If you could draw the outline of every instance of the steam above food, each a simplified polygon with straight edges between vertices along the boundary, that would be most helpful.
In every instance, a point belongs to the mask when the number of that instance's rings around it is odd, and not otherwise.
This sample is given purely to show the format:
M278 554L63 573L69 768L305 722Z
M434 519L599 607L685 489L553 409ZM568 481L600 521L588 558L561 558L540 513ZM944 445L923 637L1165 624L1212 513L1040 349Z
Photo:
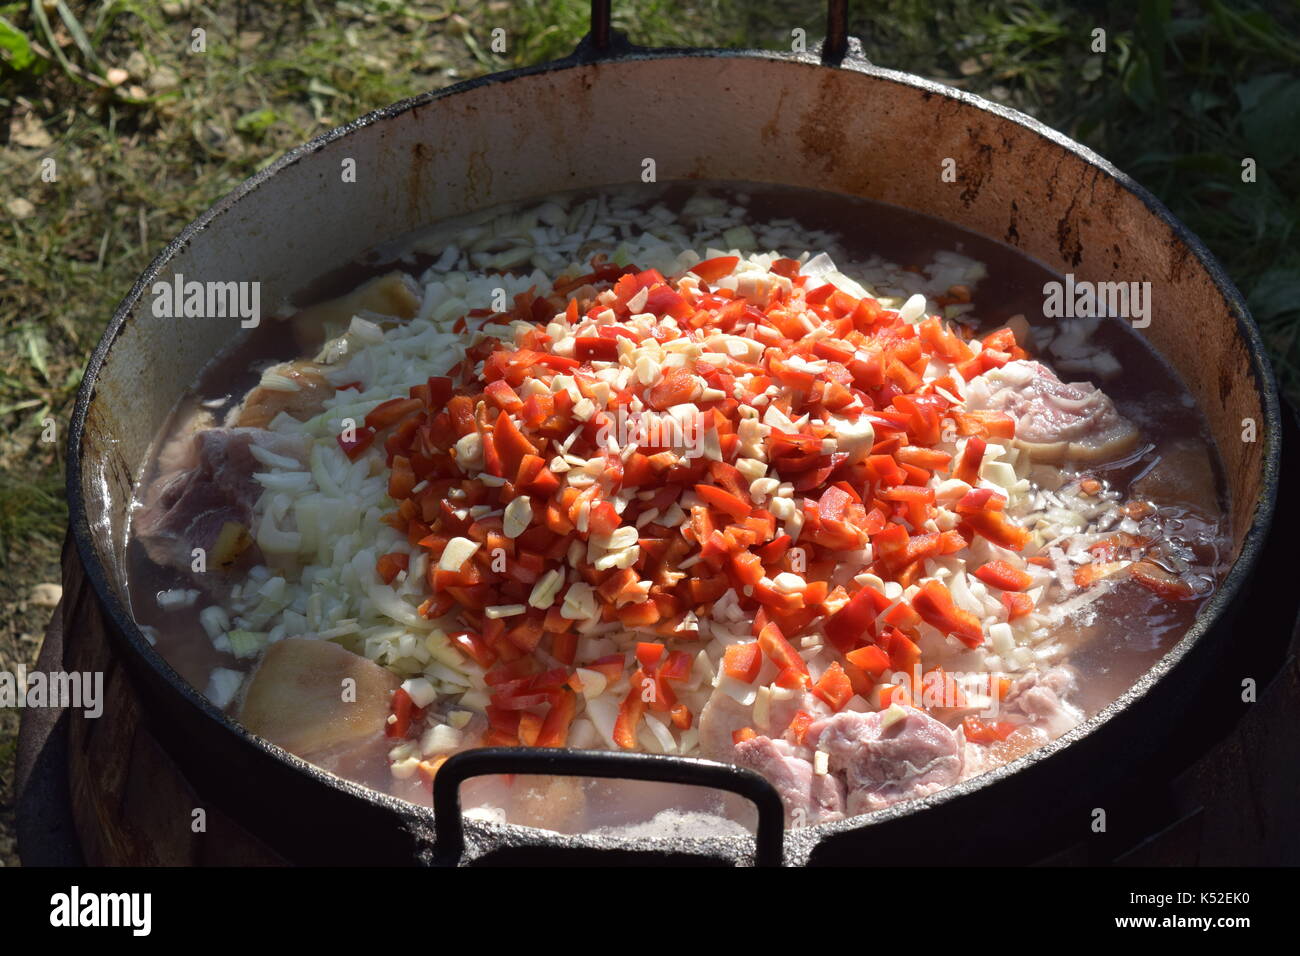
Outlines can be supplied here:
M702 192L672 208L629 190L582 200L562 197L452 223L398 244L420 280L392 271L290 317L302 355L262 362L259 381L167 446L144 489L133 532L155 566L175 569L204 593L194 610L215 661L206 693L256 733L332 770L423 803L447 755L475 746L565 747L704 756L757 770L781 793L790 826L812 825L930 795L1069 732L1112 691L1090 688L1074 662L1127 603L1184 622L1214 586L1217 502L1166 502L1158 471L1146 479L1153 501L1131 495L1132 468L1148 468L1154 441L1098 387L1061 381L1024 321L979 323L980 262L946 250L907 268L851 254L836 236ZM535 782L515 793L498 780L485 801L538 826L607 824L592 793L571 783ZM1069 354L1111 375L1119 360L1080 338ZM208 572L192 572L193 548L209 553Z

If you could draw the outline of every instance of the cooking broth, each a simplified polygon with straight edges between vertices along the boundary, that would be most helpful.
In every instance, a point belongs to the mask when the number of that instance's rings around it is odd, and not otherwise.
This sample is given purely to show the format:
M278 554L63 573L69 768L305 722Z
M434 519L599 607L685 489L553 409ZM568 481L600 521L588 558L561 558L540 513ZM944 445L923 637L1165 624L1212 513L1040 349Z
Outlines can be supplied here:
M1133 580L1122 580L1079 614L1060 624L1053 641L1061 647L1054 661L1068 664L1078 677L1072 701L1089 717L1125 690L1187 630L1232 560L1225 538L1224 494L1220 468L1200 414L1176 375L1134 330L1118 319L1104 319L1088 337L1089 347L1112 355L1121 370L1099 383L1121 414L1140 428L1138 444L1122 459L1087 469L1125 502L1146 487L1162 488L1163 498L1153 494L1168 540L1160 564L1197 582L1194 599L1170 601ZM834 236L836 262L883 261L907 266L931 263L940 252L955 252L983 264L988 273L971 289L970 309L956 317L982 336L1019 315L1027 316L1035 343L1048 344L1053 321L1042 318L1043 286L1062 277L1009 246L898 207L810 191L760 185L704 184L712 195L745 205L750 223L794 220L803 231ZM196 689L208 687L215 668L247 672L259 658L242 659L217 648L199 618L207 593L191 605L162 610L157 595L207 587L218 597L257 565L256 547L246 551L229 569L196 576L155 562L134 532L128 548L130 601L135 618L155 640L158 652ZM160 455L170 442L196 425L219 424L258 383L268 365L313 356L333 331L296 321L264 321L211 363L171 417L141 475L141 489L149 487L161 474ZM417 279L439 260L438 249L418 248L427 233L399 238L316 280L294 299L299 310L336 298L370 279L400 270ZM663 808L642 808L542 820L541 824L566 831L638 821ZM635 187L637 197L679 211L703 184ZM394 789L385 766L364 762L335 769L378 789ZM510 802L481 782L478 795L467 785L465 802L499 806ZM625 802L632 787L603 783L590 786ZM538 823L537 814L524 812L511 818ZM719 809L717 797L704 801L704 809ZM408 788L395 791L411 799L422 799ZM565 199L572 203L595 194L583 193ZM1062 381L1089 377L1062 372ZM237 697L226 708L234 714L240 704Z

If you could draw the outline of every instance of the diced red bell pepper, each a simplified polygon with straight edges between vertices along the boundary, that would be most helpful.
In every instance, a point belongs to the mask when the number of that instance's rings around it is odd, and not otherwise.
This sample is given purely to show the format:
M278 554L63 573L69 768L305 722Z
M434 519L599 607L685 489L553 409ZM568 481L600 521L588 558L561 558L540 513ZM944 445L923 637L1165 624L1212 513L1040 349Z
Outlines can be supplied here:
M577 702L576 695L567 688L559 688L537 736L536 745L540 747L562 747L566 745L570 726L576 712Z
M801 265L798 260L787 258L776 259L769 268L772 273L793 279L799 275Z
M869 644L851 651L845 655L848 661L874 678L877 678L890 667L890 659L888 654L878 646L873 644Z
M689 654L683 651L672 651L658 669L658 674L663 680L676 681L686 680L689 676L695 659Z
M763 661L761 648L758 642L730 644L724 649L723 670L726 675L744 683L754 683L761 669Z
M679 703L672 708L671 713L671 719L674 726L680 730L688 730L692 726L693 720L693 716L687 705Z
M956 424L959 435L977 435L983 438L1003 439L1013 438L1015 434L1015 420L1006 413L987 410L978 411L962 412L953 411L952 416Z
M1029 541L1030 535L1028 530L1013 524L1002 511L985 511L962 515L964 521L971 531L1002 547L1017 551L1022 550Z
M889 655L891 668L895 671L901 671L909 675L913 674L922 657L919 647L908 637L896 628L892 628L886 633L881 645Z
M510 416L503 411L498 415L492 434L496 449L500 456L503 476L513 476L518 474L521 461L525 455L536 455L537 449L521 431Z
M812 372L797 368L791 364L782 361L779 357L774 356L768 361L773 376L784 385L801 392L810 392L817 381L817 376Z
M695 310L690 304L679 292L667 285L660 285L651 289L648 293L644 308L645 312L657 315L670 315L678 319L686 319L693 315Z
M854 693L852 685L844 670L838 662L832 662L825 672L812 688L812 692L830 706L832 710L837 712L845 706Z
M609 338L597 336L578 336L574 341L574 357L581 361L618 361L618 343L616 338Z
M798 591L785 591L761 580L752 585L753 591L752 595L755 600L771 610L774 614L783 615L795 614L805 608L805 599L803 594Z
M931 316L920 323L918 331L922 340L930 346L933 352L951 364L968 361L972 355L971 348L964 342L937 317Z
M985 583L1006 591L1024 591L1034 582L1032 576L1022 569L1014 567L1006 561L996 560L984 564L974 572L975 576Z
M366 427L377 430L381 430L396 423L411 413L422 409L424 404L420 399L412 398L395 398L382 403L368 413L365 418Z
M611 654L581 666L587 669L594 670L602 674L610 682L616 681L623 675L625 668L625 662L623 654Z
M911 465L932 471L941 471L948 468L953 457L945 452L919 446L902 446L893 455L900 464Z
M505 380L497 380L489 383L484 390L484 395L500 409L510 414L518 414L523 411L524 403L512 387Z
M806 672L792 666L781 669L773 683L782 688L797 690L807 688L810 677Z
M921 695L922 705L928 708L961 708L966 706L967 701L956 678L939 667L935 667L923 676L921 684Z
M792 671L803 677L805 683L808 675L807 665L794 648L786 639L777 625L769 622L763 627L758 636L758 642L763 652L782 671Z
M739 258L735 256L720 256L704 260L689 269L703 281L712 284L722 277L730 274L738 264Z
M445 407L452 396L454 388L454 384L451 378L446 376L430 376L427 381L430 405L431 409Z
M637 728L643 715L646 705L642 698L643 688L636 678L643 675L639 671L633 675L632 686L620 706L613 732L613 739L621 748L630 750L637 748Z
M531 712L521 711L518 726L518 735L520 743L524 746L537 746L543 722L541 717Z
M764 575L762 563L758 556L748 551L743 551L731 556L731 564L737 578L743 585L754 586L758 585Z
M687 583L689 591L689 601L694 606L710 603L720 598L730 588L730 582L724 575L706 578L690 578Z
M452 634L450 638L451 643L486 670L492 667L497 659L497 653L478 635L467 631Z
M403 688L399 687L393 692L391 704L393 718L385 724L385 733L388 738L402 738L406 736L411 724L414 705L410 696Z
M659 662L664 655L665 649L664 644L651 642L639 642L636 647L635 655L642 668L649 671Z
M834 294L837 290L836 286L831 283L823 283L809 290L805 294L805 301L810 305L814 306L822 304Z
M619 621L629 627L649 627L658 623L662 616L662 611L653 599L641 602L627 604L617 609L616 614Z
M549 497L561 487L558 478L551 472L542 457L532 454L526 454L521 458L515 481L515 489L526 494Z
M978 647L984 643L984 635L979 619L972 613L956 607L948 590L940 581L926 581L912 599L912 606L927 623L944 633L955 637L970 648Z
M986 450L987 444L983 438L976 436L971 436L967 441L957 465L953 471L952 477L973 486L978 483L980 467Z
M1009 722L984 719L974 716L965 716L962 721L965 738L969 741L981 744L990 744L1005 740L1017 729L1017 725Z
M377 561L377 572L385 584L391 584L400 572L409 569L409 554L402 552L392 552L382 555Z
M565 665L572 665L575 658L578 640L578 634L574 631L565 630L552 635L551 655ZM544 625L544 629L549 629L549 619Z
M808 730L814 720L811 714L806 711L799 710L792 719L788 729L794 737L796 743L802 746Z
M899 685L886 683L878 685L879 705L882 710L896 704L903 706L910 706L912 701L905 685Z
M406 456L398 455L393 458L388 485L388 491L389 497L396 501L408 498L416 484L416 477L410 461Z
M730 516L733 520L740 521L748 517L752 510L750 504L738 496L719 487L706 484L695 484L694 490L704 502Z
M877 615L890 603L883 594L870 587L861 587L844 606L827 620L824 630L828 641L842 652L848 651L860 641L870 639Z
M674 367L667 370L659 381L645 391L645 401L658 411L664 411L675 405L689 402L694 394L697 384L689 371L681 367Z
M620 525L621 520L612 502L606 501L601 501L593 504L590 509L588 516L588 530L591 534L606 535L612 534Z
M1013 621L1032 612L1034 607L1032 599L1026 594L1008 591L1001 594L1001 601L1007 609L1008 621Z
M368 448L372 445L376 435L374 430L365 426L360 426L353 429L353 437L346 438L347 432L340 433L336 439L341 449L349 459L354 461Z

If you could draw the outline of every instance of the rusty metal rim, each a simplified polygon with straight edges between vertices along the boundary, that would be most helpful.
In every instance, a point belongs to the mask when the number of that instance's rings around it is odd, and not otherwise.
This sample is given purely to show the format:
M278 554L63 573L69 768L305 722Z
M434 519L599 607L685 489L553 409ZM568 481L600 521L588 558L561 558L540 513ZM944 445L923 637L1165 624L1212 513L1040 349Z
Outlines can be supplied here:
M70 423L67 477L70 528L81 560L97 596L121 636L157 677L224 731L306 773L321 784L390 810L405 820L431 821L431 810L339 778L254 735L222 713L178 674L147 642L128 609L119 601L94 548L82 490L82 441L98 375L116 339L145 290L188 242L278 173L355 131L473 89L591 65L646 60L725 57L761 60L812 69L847 69L969 106L1024 128L1079 158L1135 195L1193 254L1221 294L1250 353L1250 364L1262 405L1263 480L1240 552L1220 587L1182 638L1111 704L1063 736L1010 763L954 785L930 797L909 801L874 813L787 833L786 859L804 859L821 837L848 832L910 815L984 789L1029 766L1052 757L1130 708L1187 655L1214 623L1223 616L1249 576L1266 538L1274 511L1280 458L1280 413L1273 374L1259 332L1240 293L1211 253L1156 197L1096 153L1026 114L914 75L875 66L852 54L836 67L825 67L815 55L746 50L680 49L647 50L624 43L606 52L594 51L585 41L572 56L558 61L484 76L396 103L321 134L250 177L189 224L152 261L117 308L108 327L89 360ZM509 835L505 842L602 847L601 840L582 836L536 839L525 826L478 824L466 826L488 841ZM738 860L748 855L744 840L718 839L718 849Z

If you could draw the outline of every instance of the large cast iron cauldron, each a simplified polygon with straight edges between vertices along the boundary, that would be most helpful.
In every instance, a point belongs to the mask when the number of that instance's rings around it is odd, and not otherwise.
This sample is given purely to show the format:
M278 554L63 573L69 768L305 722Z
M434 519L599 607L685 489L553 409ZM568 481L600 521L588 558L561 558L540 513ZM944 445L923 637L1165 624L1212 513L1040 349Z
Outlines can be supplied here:
M1177 739L1185 708L1234 640L1243 589L1270 525L1280 457L1279 411L1259 335L1239 294L1204 247L1150 194L1094 153L1021 114L907 74L874 67L848 49L843 2L833 2L823 55L636 48L610 32L608 4L597 1L591 36L566 60L475 80L380 110L298 148L239 187L171 241L127 295L89 364L70 436L68 487L76 552L68 555L67 656L109 668L111 711L92 728L72 717L72 783L78 830L89 857L109 862L240 858L329 863L536 859L541 846L568 859L624 858L602 840L460 820L453 784L467 774L525 769L662 777L738 788L760 804L759 861L1011 861L1036 858L1063 833L1083 833L1097 801ZM157 318L141 298L157 279L261 280L263 302L274 302L382 240L447 216L551 192L638 180L644 157L655 158L659 180L747 180L803 187L897 204L1008 243L1060 272L1093 281L1151 281L1155 314L1144 335L1187 383L1219 448L1230 498L1233 566L1222 587L1184 638L1114 704L1047 748L933 796L871 815L781 835L773 791L746 773L669 757L496 751L458 756L441 771L436 815L337 779L246 733L185 684L146 642L127 608L124 553L132 489L155 434L203 365L238 333L232 321ZM699 842L648 840L636 846L648 860L753 859L755 842L722 838ZM195 800L210 808L220 835L198 853L180 815ZM947 158L955 161L956 183L942 183L938 172ZM339 175L345 160L356 161L355 183Z

